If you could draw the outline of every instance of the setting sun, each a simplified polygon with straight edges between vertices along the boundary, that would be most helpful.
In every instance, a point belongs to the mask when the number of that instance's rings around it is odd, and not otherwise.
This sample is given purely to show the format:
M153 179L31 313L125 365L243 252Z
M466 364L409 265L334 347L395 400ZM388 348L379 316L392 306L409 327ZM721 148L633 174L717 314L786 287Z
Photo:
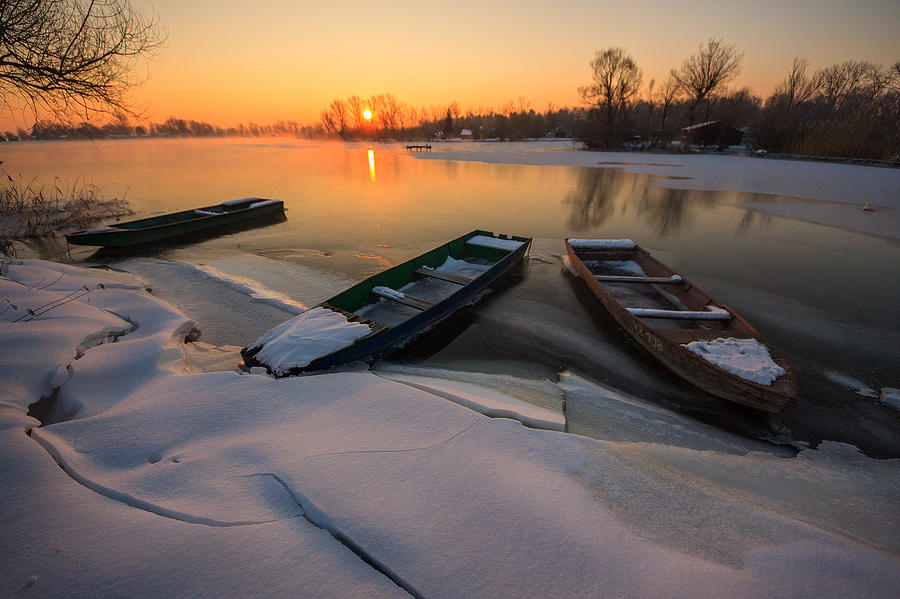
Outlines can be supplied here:
M363 117L367 120L371 120L372 116L373 116L371 110L367 109L363 111Z

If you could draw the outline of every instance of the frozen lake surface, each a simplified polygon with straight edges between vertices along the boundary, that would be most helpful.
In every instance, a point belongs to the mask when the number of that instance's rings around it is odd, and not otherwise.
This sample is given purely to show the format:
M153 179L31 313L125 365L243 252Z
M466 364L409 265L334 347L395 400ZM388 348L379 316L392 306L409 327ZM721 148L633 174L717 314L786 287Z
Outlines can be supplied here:
M900 387L900 227L897 208L900 173L895 169L725 156L573 151L567 142L434 144L434 152L408 155L401 145L241 139L237 140L130 140L10 145L5 167L44 179L84 177L103 184L109 195L125 194L139 214L156 214L246 196L274 197L286 201L287 221L216 237L195 244L119 253L48 245L43 255L80 262L107 262L145 277L157 296L172 301L198 322L202 341L215 346L245 346L305 306L312 306L362 278L475 228L535 237L530 262L509 288L477 310L464 313L393 360L436 368L555 379L566 370L750 437L780 437L815 445L823 440L846 441L882 458L900 453L897 413L877 402L882 390ZM564 237L631 238L739 312L790 358L801 380L798 406L782 421L772 422L700 393L649 360L602 312L578 280L568 274L561 259ZM868 202L874 213L860 210Z

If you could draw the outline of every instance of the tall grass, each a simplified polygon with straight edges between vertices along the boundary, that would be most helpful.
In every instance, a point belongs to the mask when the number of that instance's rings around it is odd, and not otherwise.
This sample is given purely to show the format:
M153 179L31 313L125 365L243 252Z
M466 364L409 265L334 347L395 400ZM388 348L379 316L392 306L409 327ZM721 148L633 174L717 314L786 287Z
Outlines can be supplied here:
M0 254L13 255L15 250L14 241L27 241L85 228L101 220L132 214L125 199L104 199L101 188L78 178L65 188L57 181L50 189L34 180L26 183L21 176L15 178L5 173L0 173L3 178L0 182Z

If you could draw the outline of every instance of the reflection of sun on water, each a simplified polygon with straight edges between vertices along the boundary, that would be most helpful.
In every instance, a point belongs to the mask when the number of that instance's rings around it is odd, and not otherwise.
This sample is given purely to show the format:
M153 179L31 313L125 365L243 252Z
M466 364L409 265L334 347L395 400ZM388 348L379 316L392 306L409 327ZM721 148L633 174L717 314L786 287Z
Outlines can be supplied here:
M373 183L376 181L375 166L374 153L372 149L368 149L368 159L369 165L370 179Z

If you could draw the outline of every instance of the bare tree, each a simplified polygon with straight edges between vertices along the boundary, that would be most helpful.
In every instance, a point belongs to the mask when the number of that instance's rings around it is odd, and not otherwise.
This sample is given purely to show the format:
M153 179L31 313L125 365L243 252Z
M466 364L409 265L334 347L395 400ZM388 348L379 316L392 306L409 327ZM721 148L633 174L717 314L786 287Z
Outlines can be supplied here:
M327 110L323 111L320 117L322 124L327 132L333 135L337 135L343 138L346 136L348 109L346 103L340 99L336 99L332 101Z
M826 103L832 110L839 110L845 101L851 97L861 92L866 80L871 64L866 62L853 60L849 60L842 63L833 65L822 70L819 74L821 78L821 89Z
M578 88L583 101L604 112L606 132L606 144L616 145L620 140L624 127L622 127L628 108L640 90L642 79L642 72L633 59L621 48L613 47L597 53L591 62L592 76L592 84Z
M684 61L679 69L670 71L672 76L690 99L688 110L689 122L693 124L695 108L702 102L707 101L707 119L709 112L709 100L730 81L734 79L741 73L743 56L737 53L733 46L726 46L721 40L709 39L705 45L701 45L698 53L694 54Z
M357 130L361 129L364 125L364 103L361 97L357 95L351 95L347 100L348 111L349 111L353 128Z
M794 58L791 69L783 82L776 87L774 95L783 98L788 111L792 110L803 103L811 101L818 92L822 85L822 76L820 72L811 76L807 75L808 62L804 59Z
M893 91L900 92L900 61L898 61L889 67L889 71L891 76L890 87Z
M79 113L123 111L134 115L127 101L128 90L142 82L134 74L138 61L151 55L162 45L163 37L155 18L147 18L131 6L127 0L2 0L0 4L0 99L9 109L31 111L36 119L44 113L59 118Z
M646 143L650 138L650 134L651 120L655 106L654 101L654 94L655 80L652 77L648 85L647 98L647 116L643 138Z
M661 117L660 132L661 142L666 143L670 141L668 133L666 129L666 122L678 97L681 92L681 89L676 79L670 74L663 83L659 90L659 99L661 111Z

